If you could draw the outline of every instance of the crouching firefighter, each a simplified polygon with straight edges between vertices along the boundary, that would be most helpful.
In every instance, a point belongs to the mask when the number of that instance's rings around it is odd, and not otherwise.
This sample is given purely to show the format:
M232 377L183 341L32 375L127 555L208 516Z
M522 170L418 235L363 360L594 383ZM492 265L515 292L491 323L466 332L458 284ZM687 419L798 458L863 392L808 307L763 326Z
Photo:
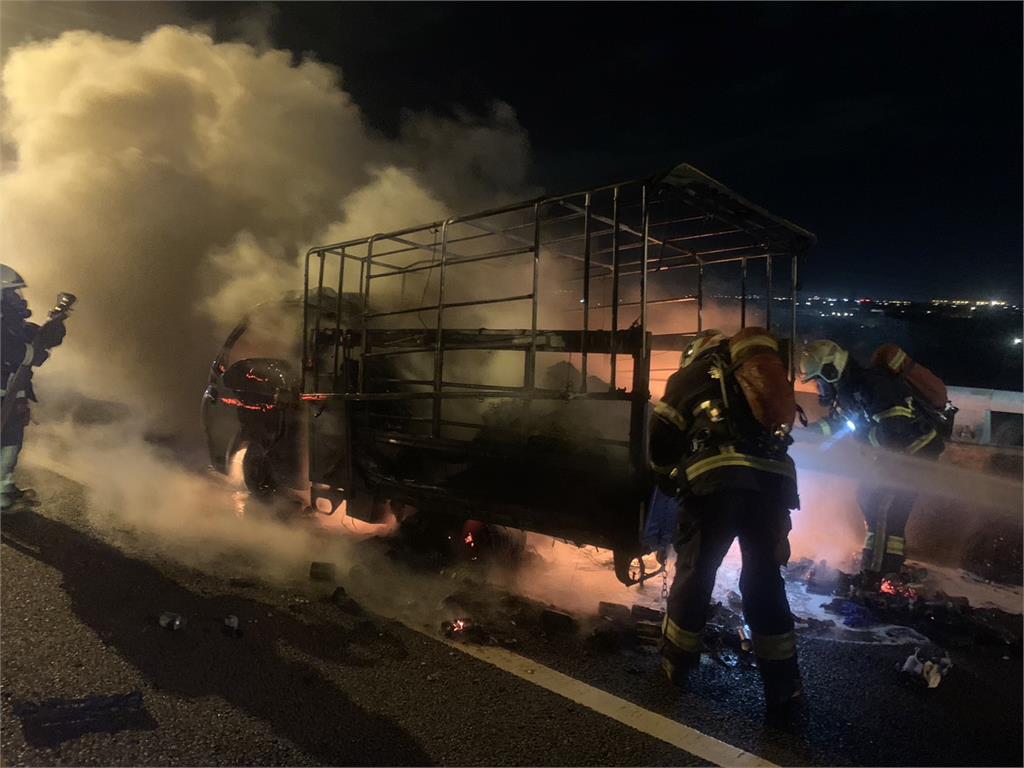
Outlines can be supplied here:
M861 365L844 349L831 340L818 340L807 345L800 358L801 380L817 384L820 404L829 408L828 416L815 424L827 436L844 429L860 441L879 449L936 460L944 449L944 437L951 436L956 410L948 400L946 385L930 371L911 360L904 350L893 344L883 345L875 352L869 365ZM865 485L858 489L858 501L868 529L862 552L862 586L877 588L883 575L900 572L905 558L905 529L916 499L916 492L899 488Z
M794 625L779 567L789 560L790 511L799 506L794 465L787 452L796 407L792 388L775 339L764 329L748 327L730 339L714 329L699 333L684 351L679 369L668 380L664 396L653 412L650 431L650 462L659 487L680 499L676 573L668 598L661 645L662 665L673 684L684 685L688 671L699 663L704 628L717 571L733 540L738 536L742 555L741 589L744 614L763 679L769 713L784 711L801 696L802 688L797 662Z

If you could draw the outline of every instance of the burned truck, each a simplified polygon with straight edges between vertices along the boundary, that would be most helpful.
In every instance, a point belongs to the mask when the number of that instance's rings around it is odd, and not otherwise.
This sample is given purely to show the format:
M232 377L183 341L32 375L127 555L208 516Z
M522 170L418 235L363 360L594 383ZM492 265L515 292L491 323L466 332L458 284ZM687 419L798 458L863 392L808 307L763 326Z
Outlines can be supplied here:
M752 324L770 328L781 339L792 377L798 264L816 240L811 233L761 208L688 164L654 177L527 201L419 226L311 248L306 255L303 291L275 305L270 329L295 325L293 343L275 339L275 353L248 342L253 323L239 325L214 363L202 410L213 465L224 473L242 448L245 480L251 491L264 494L288 483L308 488L311 508L324 515L344 513L371 523L395 508L415 510L418 517L481 521L614 550L616 575L628 585L644 575L641 539L653 487L646 465L646 432L652 397L657 397L691 336L707 326L732 332Z

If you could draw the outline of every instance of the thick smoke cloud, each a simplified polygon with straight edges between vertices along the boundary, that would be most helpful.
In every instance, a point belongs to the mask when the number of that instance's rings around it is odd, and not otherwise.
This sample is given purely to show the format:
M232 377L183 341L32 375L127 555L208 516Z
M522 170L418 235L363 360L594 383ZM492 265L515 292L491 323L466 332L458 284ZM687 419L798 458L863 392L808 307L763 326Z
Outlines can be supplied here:
M168 428L193 412L220 335L249 307L302 285L297 259L309 244L437 219L456 206L493 204L525 192L529 142L508 105L496 104L486 116L458 115L453 119L410 113L398 139L390 142L374 132L345 90L337 68L307 58L296 63L291 53L240 43L216 42L206 34L167 25L133 43L81 30L11 50L3 66L4 141L16 151L0 181L4 223L0 242L5 260L25 275L30 284L29 297L39 314L59 289L75 292L81 299L66 346L50 362L49 377L64 375L86 394L134 403Z

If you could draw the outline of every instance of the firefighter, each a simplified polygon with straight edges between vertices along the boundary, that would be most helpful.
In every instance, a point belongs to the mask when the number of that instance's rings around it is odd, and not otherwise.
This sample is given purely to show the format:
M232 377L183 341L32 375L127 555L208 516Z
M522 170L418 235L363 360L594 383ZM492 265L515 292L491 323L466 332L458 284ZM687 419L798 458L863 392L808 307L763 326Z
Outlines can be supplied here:
M26 286L23 278L11 267L0 264L0 344L0 393L5 401L10 397L16 398L14 411L0 431L0 470L3 474L0 489L0 508L5 512L13 510L17 506L31 506L37 503L31 491L15 485L13 475L23 443L25 429L29 421L29 401L36 401L30 377L16 392L6 391L15 373L25 360L28 345L33 343L41 327L27 320L32 314L20 290ZM46 344L47 348L58 345L64 336L63 322L50 322L51 337ZM41 349L34 352L33 361L36 366L46 359L47 353Z
M936 460L945 448L940 428L946 418L938 403L946 399L945 386L925 368L915 365L899 347L888 345L881 347L867 366L860 364L844 349L831 340L818 340L807 345L800 358L801 380L817 384L820 404L829 408L828 416L815 424L826 436L845 429L861 441L884 450ZM883 575L900 573L905 558L905 529L916 499L914 490L864 484L858 490L858 499L865 521L867 530L862 552L862 586L877 588ZM923 379L925 387L915 388L912 383ZM933 392L930 403L926 390Z
M748 328L730 339L716 329L699 333L684 350L679 369L668 380L664 397L655 408L650 427L650 461L658 486L680 499L676 573L668 599L660 649L664 671L675 685L685 686L688 671L699 663L702 638L717 570L734 539L738 536L743 560L740 581L744 616L751 630L753 647L761 670L769 713L786 711L802 695L793 621L779 567L789 560L790 510L798 507L795 467L787 452L795 409L792 386L780 357L776 340L764 329Z

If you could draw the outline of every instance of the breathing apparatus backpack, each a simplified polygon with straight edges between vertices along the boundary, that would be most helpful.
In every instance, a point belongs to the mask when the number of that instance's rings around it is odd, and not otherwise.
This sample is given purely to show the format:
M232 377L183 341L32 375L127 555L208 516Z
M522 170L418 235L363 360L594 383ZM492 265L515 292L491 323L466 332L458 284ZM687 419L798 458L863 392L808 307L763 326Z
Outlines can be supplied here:
M947 387L941 379L928 369L910 358L908 354L897 345L887 344L878 348L873 355L871 361L872 367L883 369L904 382L910 390L915 408L924 418L928 420L942 437L948 438L952 435L955 417L958 410L949 400Z
M708 420L726 427L729 439L737 444L750 446L761 453L780 454L793 440L788 436L797 413L793 387L778 351L778 342L766 329L749 327L740 331L714 353L710 376L718 380L722 401L707 400L697 408L706 410Z

